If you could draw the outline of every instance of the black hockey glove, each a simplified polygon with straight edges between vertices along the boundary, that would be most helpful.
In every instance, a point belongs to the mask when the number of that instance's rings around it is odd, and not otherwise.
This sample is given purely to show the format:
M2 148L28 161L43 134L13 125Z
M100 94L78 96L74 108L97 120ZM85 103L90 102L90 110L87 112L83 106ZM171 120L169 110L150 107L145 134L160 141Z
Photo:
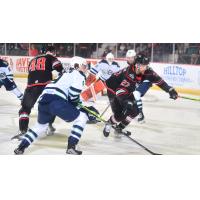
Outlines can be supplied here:
M7 77L5 73L6 72L0 72L0 79L2 79L2 80L6 78Z
M77 105L82 103L80 100L80 98L72 99L69 97L68 96L68 100L73 106L77 107L75 106L79 106Z
M178 94L174 88L170 88L169 91L170 98L176 100L178 98Z
M96 120L96 116L94 116L94 115L90 113L86 110L83 108L82 108L79 110L87 114L89 122L90 121L95 121ZM92 106L85 106L86 108L93 112L97 115L99 115L99 111L95 108Z
M92 106L88 106L87 108L91 111L92 111L98 115L99 115L99 111L95 108ZM89 121L93 121L96 120L96 117L93 115L89 113L88 112L88 117Z
M125 116L129 115L132 110L133 106L133 102L127 100L127 101L124 102L123 111L122 109L122 114Z

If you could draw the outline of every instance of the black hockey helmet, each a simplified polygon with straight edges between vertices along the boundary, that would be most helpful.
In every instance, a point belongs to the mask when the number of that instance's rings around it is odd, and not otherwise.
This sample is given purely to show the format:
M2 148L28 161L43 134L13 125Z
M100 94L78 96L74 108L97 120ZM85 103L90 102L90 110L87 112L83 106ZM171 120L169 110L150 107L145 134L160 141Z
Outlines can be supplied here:
M52 53L56 52L56 50L54 46L50 45L46 46L47 47L43 46L41 50L41 54L44 54L48 52L52 52Z
M135 60L135 64L137 64L148 65L150 61L150 59L143 54L139 53L141 54L137 54Z
M56 50L54 46L47 46L46 48L46 52L49 52L47 51L51 52L55 52Z

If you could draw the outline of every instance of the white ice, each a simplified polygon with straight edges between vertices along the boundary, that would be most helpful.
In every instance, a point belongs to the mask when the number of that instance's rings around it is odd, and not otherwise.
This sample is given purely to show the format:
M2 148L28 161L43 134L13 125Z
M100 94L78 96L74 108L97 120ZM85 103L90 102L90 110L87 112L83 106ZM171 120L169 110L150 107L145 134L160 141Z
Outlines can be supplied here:
M145 119L147 123L139 124L134 120L126 129L132 132L131 138L132 137L146 147L152 151L166 155L187 155L200 154L200 102L197 102L189 100L179 99L175 101L170 99L169 98L168 94L163 91L158 91L150 90L143 99ZM97 124L91 124L87 125L83 135L79 143L79 147L83 152L84 155L149 155L145 150L124 136L120 138L116 138L113 131L108 138L104 137L102 132L104 124L102 122ZM18 111L20 107L20 102L12 93L8 92L2 87L0 90L0 155L12 155L14 150L20 142L11 140L11 137L15 135L18 131ZM30 155L30 154L37 155L60 154L64 155L66 150L67 136L69 136L72 123L66 123L60 119L56 118L54 125L56 127L56 131L55 135L46 137L40 140L35 141L26 151L25 154ZM99 97L96 106L101 113L109 102L105 95L104 97ZM36 122L37 116L37 104L34 108L30 117L30 127ZM16 82L21 90L23 91L26 85L26 79L15 78ZM111 111L110 108L103 117L107 120L110 115Z

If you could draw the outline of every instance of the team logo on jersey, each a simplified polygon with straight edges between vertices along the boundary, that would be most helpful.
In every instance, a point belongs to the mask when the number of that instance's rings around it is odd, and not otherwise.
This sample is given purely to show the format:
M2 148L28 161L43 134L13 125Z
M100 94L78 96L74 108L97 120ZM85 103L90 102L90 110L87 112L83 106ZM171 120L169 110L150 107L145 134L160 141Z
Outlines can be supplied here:
M108 70L108 75L112 75L113 73L113 71L112 70Z

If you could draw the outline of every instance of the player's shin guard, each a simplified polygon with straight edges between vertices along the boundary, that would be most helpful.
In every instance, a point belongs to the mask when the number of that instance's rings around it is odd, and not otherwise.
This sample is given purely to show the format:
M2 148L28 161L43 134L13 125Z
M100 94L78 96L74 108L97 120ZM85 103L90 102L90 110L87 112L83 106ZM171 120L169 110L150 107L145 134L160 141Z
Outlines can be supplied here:
M29 120L29 116L27 112L23 112L19 114L19 129L22 134L26 133L28 129Z
M125 119L120 122L118 126L119 128L123 129L127 126L129 125L133 118L131 116L127 116Z
M19 100L22 100L23 96L23 95L20 90L16 87L16 89L15 87L12 91L11 89L11 92L16 95Z
M113 114L105 125L103 131L104 136L107 137L109 136L112 126L115 126L118 122L115 118Z
M75 137L71 136L68 138L68 144L66 153L68 154L81 155L82 153L83 152L76 149L76 144L77 144L79 140L74 138Z
M15 154L20 155L18 154L23 154L26 148L38 137L37 133L30 129L29 129L27 133L24 135L22 140L20 144L14 151Z
M68 139L68 144L66 153L69 154L73 154L78 155L82 154L82 151L80 151L76 150L76 146L78 143L80 139L84 129L87 121L88 119L87 115L84 113L82 112L81 111L79 116L75 121L73 125L73 127L71 131L71 133Z
M14 151L15 154L23 154L26 148L33 142L39 137L37 136L42 136L43 132L44 134L48 126L48 122L47 124L41 124L37 123L32 129L30 129L23 135L22 140L19 146Z

